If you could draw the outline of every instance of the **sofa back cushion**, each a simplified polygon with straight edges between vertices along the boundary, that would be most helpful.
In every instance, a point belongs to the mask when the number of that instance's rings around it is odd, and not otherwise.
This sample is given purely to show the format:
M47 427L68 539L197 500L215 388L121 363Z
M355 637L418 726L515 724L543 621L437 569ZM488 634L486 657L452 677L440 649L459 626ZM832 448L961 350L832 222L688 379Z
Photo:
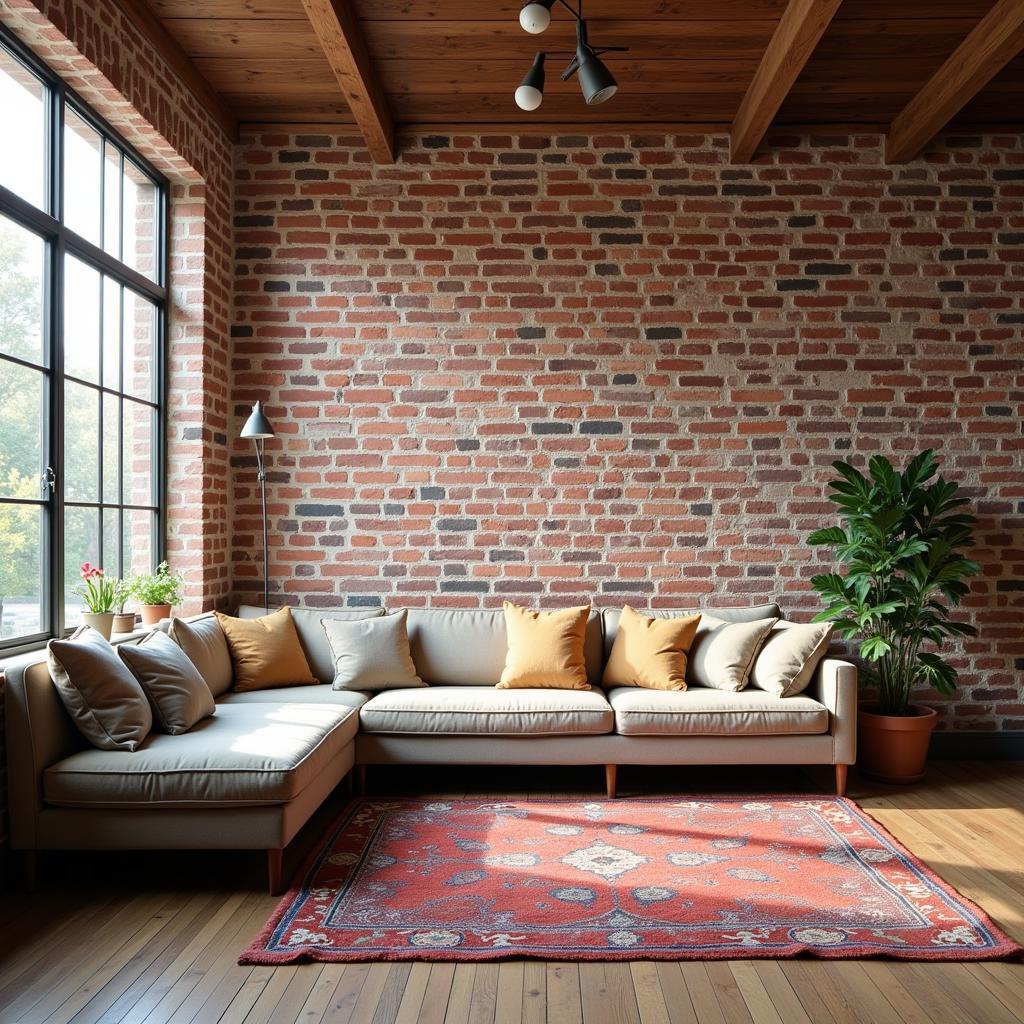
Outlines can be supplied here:
M699 612L705 616L710 616L728 622L748 622L768 618L781 618L781 611L775 602L749 607L733 607L725 608L686 606L675 608L635 609L644 615L654 618L672 618ZM618 608L602 609L604 644L603 650L605 661L609 657L614 641L622 609Z
M332 683L335 676L335 659L322 623L322 619L333 619L341 621L353 621L379 617L384 614L383 608L379 608L345 609L291 608L291 616L308 664L314 675L322 683ZM249 619L258 618L268 613L266 608L243 605L237 611L238 618Z
M419 676L430 685L457 685L494 686L500 681L506 662L507 640L504 612L500 609L409 609L408 628L412 656ZM592 686L600 685L603 668L600 615L593 610L588 617L584 639L584 651L588 683Z

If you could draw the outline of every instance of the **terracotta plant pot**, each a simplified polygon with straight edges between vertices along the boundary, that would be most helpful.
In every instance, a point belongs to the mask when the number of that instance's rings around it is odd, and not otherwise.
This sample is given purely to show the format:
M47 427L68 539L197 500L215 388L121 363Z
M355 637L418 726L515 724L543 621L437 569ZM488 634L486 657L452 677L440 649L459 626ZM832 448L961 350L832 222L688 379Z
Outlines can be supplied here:
M865 776L890 784L910 784L924 778L926 760L932 732L937 722L937 713L934 709L911 704L905 717L880 714L875 707L869 705L858 710L858 766Z
M109 641L111 637L114 617L114 613L96 613L82 612L82 618L83 624L90 626L102 635L105 639Z
M132 633L135 629L135 613L119 613L114 615L113 630L114 634Z
M161 619L167 618L171 615L171 604L151 605L144 605L140 605L140 612L143 625L153 626L159 623Z

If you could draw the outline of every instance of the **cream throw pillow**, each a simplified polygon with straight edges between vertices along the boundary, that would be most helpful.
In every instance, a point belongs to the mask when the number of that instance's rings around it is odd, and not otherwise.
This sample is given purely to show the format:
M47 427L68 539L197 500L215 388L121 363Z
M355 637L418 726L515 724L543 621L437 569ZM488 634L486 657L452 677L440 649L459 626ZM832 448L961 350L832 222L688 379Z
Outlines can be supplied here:
M236 692L291 686L319 684L319 680L313 675L299 641L289 608L284 607L268 615L254 619L239 619L216 612L216 617L225 635L232 657Z
M603 687L629 686L672 691L686 690L687 655L697 630L701 617L699 613L690 616L662 619L645 616L626 604L620 617L613 644L604 672L602 683Z
M688 684L736 692L744 688L756 656L765 638L778 619L768 618L748 622L730 623L705 614L701 619L690 651L687 678Z
M48 668L61 700L78 729L93 746L106 750L136 751L152 729L152 712L145 694L136 679L119 658L116 650L99 632L88 626L81 626L65 640L51 640L47 646Z
M784 623L780 621L770 632L755 661L750 676L751 685L780 697L794 696L806 689L819 662L828 649L834 627L833 623L807 624Z
M168 635L154 630L137 645L123 645L118 648L118 655L138 681L150 702L155 721L163 732L174 735L186 732L201 720L215 714L215 702L210 689L198 669L184 652Z
M505 665L497 689L536 688L553 688L589 691L584 654L584 636L591 607L587 606L557 611L539 611L522 608L506 601L503 605L507 636L507 651Z
M381 690L427 686L418 675L411 656L407 627L407 610L402 610L395 613L373 618L351 621L326 618L321 621L336 662L333 685L334 690Z

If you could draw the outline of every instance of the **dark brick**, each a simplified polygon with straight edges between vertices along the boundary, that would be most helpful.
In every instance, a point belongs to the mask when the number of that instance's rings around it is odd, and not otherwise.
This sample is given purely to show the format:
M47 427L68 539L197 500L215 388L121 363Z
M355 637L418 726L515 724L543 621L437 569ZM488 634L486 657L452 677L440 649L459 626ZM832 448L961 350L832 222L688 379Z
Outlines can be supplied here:
M295 515L303 517L316 517L320 518L329 517L338 517L344 515L344 506L340 504L330 503L302 503L295 506Z
M478 520L470 518L444 518L437 520L437 530L463 532L472 531L478 529Z

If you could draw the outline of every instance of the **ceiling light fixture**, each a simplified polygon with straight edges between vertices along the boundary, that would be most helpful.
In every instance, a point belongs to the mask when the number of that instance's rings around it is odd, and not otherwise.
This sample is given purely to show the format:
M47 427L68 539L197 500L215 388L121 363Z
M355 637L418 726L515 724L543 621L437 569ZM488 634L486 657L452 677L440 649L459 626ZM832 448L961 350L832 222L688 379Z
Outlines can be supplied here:
M618 89L617 82L600 57L610 52L626 52L629 47L592 47L589 42L586 22L583 17L583 0L579 0L575 9L565 0L532 0L521 9L520 23L524 30L532 34L541 33L549 26L551 16L550 11L556 2L567 9L576 21L577 46L570 63L561 75L563 82L578 73L581 90L587 105L600 104L611 98ZM522 110L531 111L537 109L543 100L545 52L538 52L531 67L515 92L515 102Z

